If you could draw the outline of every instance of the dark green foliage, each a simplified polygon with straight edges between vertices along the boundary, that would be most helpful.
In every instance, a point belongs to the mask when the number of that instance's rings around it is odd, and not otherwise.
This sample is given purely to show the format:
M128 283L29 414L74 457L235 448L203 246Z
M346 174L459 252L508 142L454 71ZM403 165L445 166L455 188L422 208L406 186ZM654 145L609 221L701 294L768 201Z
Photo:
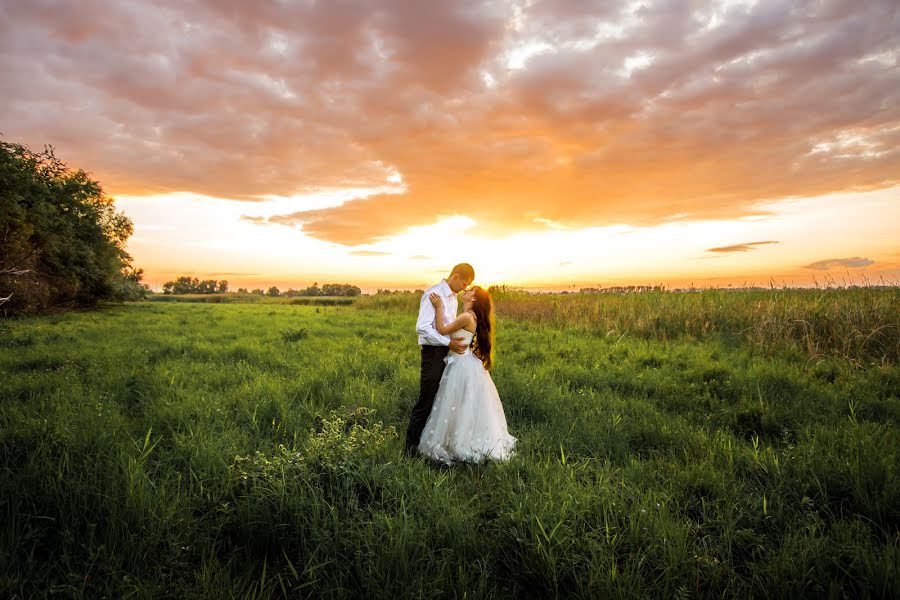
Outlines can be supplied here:
M309 329L305 327L300 328L292 329L282 331L282 338L287 342L293 342L301 340L307 338L309 335Z
M328 306L344 306L353 304L354 299L349 297L313 297L309 298L296 298L290 301L290 304L295 305L307 306L311 305Z
M182 276L175 280L164 283L163 288L163 293L167 295L172 294L223 294L228 292L228 281L224 280L220 281L214 280L200 280L196 277Z
M0 551L0 596L148 597L801 598L888 598L900 585L900 410L900 369L827 356L812 362L787 344L770 348L764 357L749 340L638 339L539 325L520 319L499 319L495 379L519 453L510 463L444 468L401 457L401 432L418 390L418 358L411 313L278 304L160 304L145 302L104 311L21 318L0 324Z
M302 290L295 291L295 295L317 297L315 296L346 297L354 297L361 295L361 289L357 286L350 284L325 284L319 288L318 283L314 283L313 285Z
M132 223L124 214L116 212L112 199L104 195L100 184L83 171L70 169L54 156L50 148L36 154L20 144L0 142L0 303L5 314L29 313L60 306L89 305L105 299L138 299L147 292L140 282L142 271L131 267L131 257L125 252L125 244L132 232Z

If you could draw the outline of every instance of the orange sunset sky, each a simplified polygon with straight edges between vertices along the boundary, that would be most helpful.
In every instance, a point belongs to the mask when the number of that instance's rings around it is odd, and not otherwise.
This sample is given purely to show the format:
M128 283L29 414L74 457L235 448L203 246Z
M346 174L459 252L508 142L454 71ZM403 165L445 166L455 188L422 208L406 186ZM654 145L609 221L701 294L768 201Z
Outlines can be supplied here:
M551 289L657 283L673 286L802 285L827 282L900 282L900 8L896 0L749 1L429 0L218 0L100 1L0 0L0 131L5 141L54 146L58 157L96 177L136 226L128 249L154 288L181 274L228 280L232 287L305 287L314 281L354 283L366 289L429 286L461 260L476 266L476 283Z

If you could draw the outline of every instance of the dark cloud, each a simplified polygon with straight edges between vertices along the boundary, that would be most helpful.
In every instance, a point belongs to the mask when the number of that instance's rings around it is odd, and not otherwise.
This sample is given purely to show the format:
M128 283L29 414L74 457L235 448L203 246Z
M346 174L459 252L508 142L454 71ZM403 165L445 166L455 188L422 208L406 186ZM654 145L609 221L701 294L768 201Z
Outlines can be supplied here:
M804 266L804 268L816 270L828 270L836 268L860 268L872 265L876 262L868 258L858 257L852 257L850 258L836 258L817 261Z
M94 173L113 194L185 191L243 200L333 188L383 186L393 173L400 172L408 192L353 200L339 207L283 215L270 221L297 226L317 238L351 245L365 244L454 214L472 217L482 232L499 233L557 225L575 227L613 223L652 224L686 212L693 218L730 218L750 214L758 200L880 188L900 184L900 10L894 0L761 1L748 8L708 1L648 0L635 9L619 1L541 0L527 4L482 1L426 2L411 0L306 2L214 0L149 2L85 0L76 4L35 0L0 4L0 129L7 139L34 145L54 144L61 157Z
M777 241L759 241L755 242L751 242L707 249L707 252L725 253L736 252L744 252L755 249L757 246L771 244L777 244Z

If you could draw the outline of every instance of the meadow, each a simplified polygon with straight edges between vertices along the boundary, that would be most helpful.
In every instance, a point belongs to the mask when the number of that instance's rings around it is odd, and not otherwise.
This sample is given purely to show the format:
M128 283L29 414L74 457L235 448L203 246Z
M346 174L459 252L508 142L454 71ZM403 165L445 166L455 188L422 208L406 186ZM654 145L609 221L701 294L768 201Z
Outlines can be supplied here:
M519 452L511 462L441 467L401 456L403 430L418 391L418 352L413 331L418 296L406 294L361 297L348 307L269 303L144 302L0 322L0 596L160 598L380 597L673 598L895 598L900 586L900 292L898 288L534 296L502 291L497 294L498 334L494 377Z
M339 297L331 296L301 297L273 296L237 293L217 293L215 294L149 294L145 300L152 302L195 303L202 303L219 304L223 303L258 304L282 304L328 306L344 306L353 304L357 297Z

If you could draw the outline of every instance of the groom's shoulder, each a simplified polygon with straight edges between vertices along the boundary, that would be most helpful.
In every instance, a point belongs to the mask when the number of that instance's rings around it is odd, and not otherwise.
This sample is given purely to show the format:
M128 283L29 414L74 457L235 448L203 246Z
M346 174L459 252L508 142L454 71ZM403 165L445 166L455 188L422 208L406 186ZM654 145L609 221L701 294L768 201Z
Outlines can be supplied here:
M442 284L441 282L437 283L438 284L433 285L425 290L422 295L424 297L433 292L436 292L441 288Z

